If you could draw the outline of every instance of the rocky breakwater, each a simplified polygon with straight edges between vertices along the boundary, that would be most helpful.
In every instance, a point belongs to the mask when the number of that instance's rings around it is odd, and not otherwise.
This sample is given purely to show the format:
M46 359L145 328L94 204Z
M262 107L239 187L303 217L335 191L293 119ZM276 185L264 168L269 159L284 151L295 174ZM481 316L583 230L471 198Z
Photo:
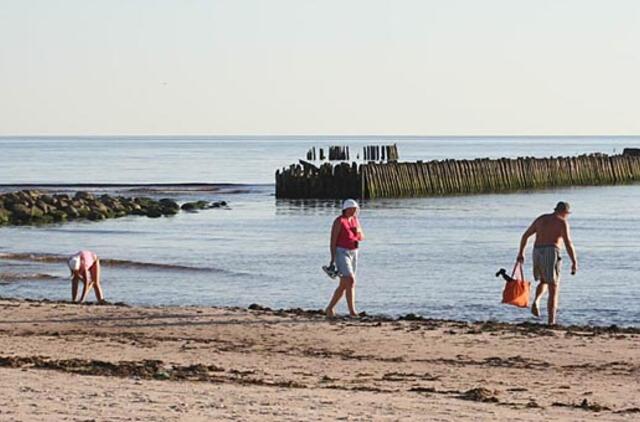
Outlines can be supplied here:
M17 225L40 224L63 222L69 220L89 220L94 221L133 215L146 216L152 218L175 215L180 211L180 205L171 199L163 199L157 200L147 197L129 197L105 195L97 196L89 192L78 192L74 195L64 194L50 194L35 190L24 190L0 195L0 225ZM220 203L211 203L204 201L198 201L198 206L194 206L192 210L221 207Z

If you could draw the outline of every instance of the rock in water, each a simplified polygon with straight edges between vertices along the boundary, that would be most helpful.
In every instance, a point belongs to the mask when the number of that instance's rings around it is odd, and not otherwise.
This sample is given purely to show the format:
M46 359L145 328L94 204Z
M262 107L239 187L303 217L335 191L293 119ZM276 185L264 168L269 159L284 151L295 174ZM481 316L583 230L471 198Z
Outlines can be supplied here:
M163 214L161 208L158 206L152 206L147 208L146 212L146 216L152 218L158 218L162 216Z
M32 219L37 220L42 218L45 214L45 210L40 209L38 206L34 205L31 209L31 215Z
M159 201L159 203L161 208L162 214L167 215L173 215L177 214L180 209L180 206L174 201L168 198L164 198Z
M182 203L181 209L185 211L196 211L196 203L194 202L188 202L183 204Z
M31 210L28 206L21 203L14 203L13 206L12 213L13 217L12 222L19 224L28 224L31 220Z
M10 222L11 218L11 212L7 210L4 208L0 208L0 225L7 224Z
M75 194L74 199L76 200L93 201L97 198L92 193L84 191L80 191Z

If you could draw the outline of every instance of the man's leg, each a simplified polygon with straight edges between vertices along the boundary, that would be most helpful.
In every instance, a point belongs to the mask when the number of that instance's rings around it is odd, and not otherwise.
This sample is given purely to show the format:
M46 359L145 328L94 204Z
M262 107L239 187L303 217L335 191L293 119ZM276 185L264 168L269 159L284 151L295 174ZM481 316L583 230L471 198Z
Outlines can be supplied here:
M540 315L540 302L542 298L542 296L547 290L547 284L542 281L540 281L536 289L536 292L534 302L531 309L534 316L539 317Z
M352 276L347 278L347 285L345 289L347 303L350 315L354 317L358 316L357 312L355 308L355 278Z
M549 288L548 311L548 325L556 325L556 316L558 301L559 291L559 287L557 283L549 284Z
M334 292L331 300L325 311L328 317L335 317L335 307L339 300L341 299L345 292L347 283L345 278L341 277L339 285Z

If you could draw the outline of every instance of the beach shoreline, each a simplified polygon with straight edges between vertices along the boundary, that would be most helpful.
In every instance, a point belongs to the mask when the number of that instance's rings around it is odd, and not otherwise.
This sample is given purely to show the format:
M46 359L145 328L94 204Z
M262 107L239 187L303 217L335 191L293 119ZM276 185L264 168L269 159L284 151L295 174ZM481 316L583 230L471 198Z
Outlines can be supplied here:
M357 320L347 319L327 320L319 311L273 310L256 305L247 308L194 307L138 307L121 303L97 306L75 305L65 302L0 298L0 373L5 381L0 389L0 420L209 420L213 419L274 420L410 420L418 414L434 420L465 420L517 418L521 420L558 419L630 419L640 413L640 360L636 348L640 329L615 327L549 327L539 324L478 323L427 319L410 314L400 319L370 316Z

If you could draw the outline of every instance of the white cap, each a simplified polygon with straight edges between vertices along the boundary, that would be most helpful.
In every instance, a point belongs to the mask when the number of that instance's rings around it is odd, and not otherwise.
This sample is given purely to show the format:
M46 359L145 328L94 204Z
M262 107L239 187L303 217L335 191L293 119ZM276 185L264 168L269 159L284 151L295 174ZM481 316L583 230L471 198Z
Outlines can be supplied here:
M357 202L355 200L351 199L348 199L344 201L342 206L342 210L345 210L349 208L359 208L359 206Z
M80 265L81 261L80 256L78 254L71 256L68 260L68 265L71 271L77 271L80 269Z

